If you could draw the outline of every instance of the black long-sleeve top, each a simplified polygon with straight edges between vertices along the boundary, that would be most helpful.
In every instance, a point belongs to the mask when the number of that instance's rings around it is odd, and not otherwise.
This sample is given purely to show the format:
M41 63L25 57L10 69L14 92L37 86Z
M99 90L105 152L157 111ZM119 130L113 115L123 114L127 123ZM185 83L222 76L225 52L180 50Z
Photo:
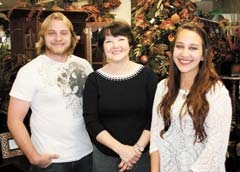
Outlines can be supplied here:
M115 152L100 143L96 139L97 135L104 130L107 130L112 136L123 144L134 145L138 140L144 130L150 130L152 111L152 106L155 92L158 81L156 74L149 68L141 65L136 71L128 75L119 77L106 74L100 70L98 70L90 74L87 79L83 95L83 114L87 129L94 143L101 152L111 156L118 156ZM144 150L147 151L148 147Z

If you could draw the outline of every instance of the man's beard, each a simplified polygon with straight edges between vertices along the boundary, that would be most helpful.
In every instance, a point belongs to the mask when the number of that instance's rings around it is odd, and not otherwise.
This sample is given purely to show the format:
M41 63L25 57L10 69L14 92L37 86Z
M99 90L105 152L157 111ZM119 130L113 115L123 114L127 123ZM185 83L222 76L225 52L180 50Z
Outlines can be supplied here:
M56 55L69 54L70 52L70 45L67 47L63 47L63 49L57 49L53 47L46 47L46 50L51 53Z

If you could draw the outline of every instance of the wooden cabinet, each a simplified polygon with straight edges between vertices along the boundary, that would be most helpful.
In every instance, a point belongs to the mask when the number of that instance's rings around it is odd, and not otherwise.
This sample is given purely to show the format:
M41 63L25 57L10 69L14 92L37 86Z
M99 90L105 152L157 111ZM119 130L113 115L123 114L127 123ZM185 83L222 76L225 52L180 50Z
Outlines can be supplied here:
M240 76L221 76L222 79L225 85L228 89L230 93L232 102L232 119L230 136L229 141L228 152L226 162L226 170L230 172L235 171L233 172L240 170L240 164L239 166L240 158L240 153L239 155L240 149L240 111L239 107L240 99L240 89L239 91L240 85Z
M38 34L37 36L40 26L41 22L50 14L55 11L48 10L50 11L34 11L23 9L14 9L10 17L10 21L11 43L11 48L14 53L21 53L26 55L31 59L36 57L35 44L35 43L38 39ZM75 49L74 54L81 57L86 58L87 54L86 44L85 41L86 41L84 31L86 21L85 21L88 15L88 14L84 12L72 11L60 11L63 13L68 17L73 24L75 33L80 36L80 40Z
M14 53L18 53L25 54L29 59L33 59L37 56L35 48L35 44L38 40L38 30L39 32L41 22L50 14L55 11L46 11L48 10L40 11L36 11L34 12L30 10L22 9L14 9L10 17L11 44L11 48ZM95 70L103 66L105 62L103 54L98 51L97 45L97 41L98 33L99 29L105 25L109 24L109 22L86 22L88 14L84 12L72 11L60 11L68 17L73 24L75 33L80 36L80 40L77 45L75 49L74 54L80 57L87 59L92 65Z
M103 66L106 62L106 60L103 53L100 51L99 50L97 46L98 38L98 33L100 29L104 26L109 24L109 22L87 22L86 25L85 32L84 30L85 34L86 51L86 57L88 60L92 65L94 69L95 70Z
M17 54L18 53L24 54L31 59L35 57L36 55L34 48L34 44L37 39L37 33L39 29L39 23L37 19L32 17L30 21L27 21L28 12L30 11L25 10L17 10L15 11L14 9L13 13L10 18L10 28L11 36L10 34L11 40L11 48L13 52Z

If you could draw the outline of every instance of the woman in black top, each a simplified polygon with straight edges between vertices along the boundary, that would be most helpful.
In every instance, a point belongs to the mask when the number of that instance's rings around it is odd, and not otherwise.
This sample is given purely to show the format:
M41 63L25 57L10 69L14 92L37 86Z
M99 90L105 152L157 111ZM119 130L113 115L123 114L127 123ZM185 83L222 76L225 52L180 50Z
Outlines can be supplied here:
M86 127L93 141L94 145L93 158L94 156L94 172L113 172L118 171L145 172L150 171L149 155L148 151L150 132L149 134L150 127L153 101L156 87L158 80L154 72L149 68L131 61L129 55L130 47L134 44L134 39L130 25L122 21L114 21L109 26L105 27L100 31L99 40L99 47L105 54L108 62L105 66L90 74L86 82L83 97L83 108Z

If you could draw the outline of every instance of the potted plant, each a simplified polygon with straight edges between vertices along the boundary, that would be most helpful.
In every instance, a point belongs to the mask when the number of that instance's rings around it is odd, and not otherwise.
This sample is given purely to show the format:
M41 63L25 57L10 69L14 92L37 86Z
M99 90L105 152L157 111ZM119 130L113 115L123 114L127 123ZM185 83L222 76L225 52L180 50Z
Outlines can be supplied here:
M7 106L8 102L8 95L18 70L22 66L27 62L27 57L23 54L16 54L11 51L9 40L11 39L9 37L10 33L8 30L8 25L9 21L6 16L2 13L0 13L0 113L6 113Z
M4 46L6 45L2 44L0 48L0 110L6 110L6 108L4 106L5 100L6 100L8 96L8 92L10 91L11 87L17 73L17 72L22 65L26 63L26 58L24 55L20 54L15 54L11 52L11 50Z

